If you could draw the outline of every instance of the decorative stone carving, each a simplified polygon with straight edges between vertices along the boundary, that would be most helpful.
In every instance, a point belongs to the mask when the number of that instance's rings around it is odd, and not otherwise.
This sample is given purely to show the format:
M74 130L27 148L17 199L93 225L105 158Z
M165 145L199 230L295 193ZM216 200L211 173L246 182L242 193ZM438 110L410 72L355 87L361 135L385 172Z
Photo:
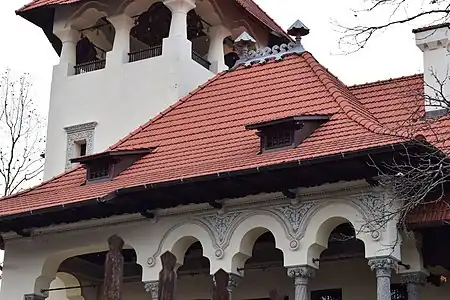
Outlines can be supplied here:
M248 51L246 55L240 60L235 64L234 68L243 64L247 66L258 63L265 63L268 59L282 60L284 56L292 54L300 54L305 51L304 47L299 43L291 42L287 44L275 45L271 48L267 47L261 49Z
M404 284L409 284L411 283L419 285L425 285L427 282L427 276L425 273L421 272L415 272L413 273L409 273L401 274L401 282Z
M397 261L392 258L388 257L381 257L379 258L374 258L370 259L368 263L371 269L371 270L376 272L377 276L389 276L390 278L392 270L397 270L398 264L397 266Z
M315 277L316 270L312 267L308 266L297 266L293 267L289 267L287 270L288 276L295 279L309 280Z
M206 224L210 227L215 236L217 245L221 247L225 247L226 245L227 237L230 233L231 226L236 219L242 212L231 212L229 213L217 214L205 216L202 218Z
M290 249L293 250L297 250L299 246L299 241L295 240L291 240L289 246L290 244Z
M24 296L24 300L45 300L46 298L46 296L34 294L25 294Z
M239 284L242 279L242 277L236 274L232 273L228 275L230 276L229 277L228 282L227 289L230 295L233 291ZM231 299L231 296L230 297Z
M310 209L314 207L316 203L313 201L300 201L296 206L289 204L272 207L274 208L272 209L286 221L289 228L297 238L301 232L301 227L302 223Z
M376 231L380 229L385 229L389 218L392 215L388 213L388 204L383 193L373 193L367 193L361 196L358 200L362 205L365 212L365 217L367 224L368 229L372 231Z
M76 144L81 141L85 141L86 145L86 155L92 154L93 152L94 132L97 122L91 122L67 127L64 128L66 132L67 136L66 155L66 171L72 167L71 159L77 157L76 148L77 150Z
M151 281L149 282L145 282L145 285L144 285L146 292L150 293L151 295L152 300L158 300L159 286L159 281Z
M155 265L156 261L157 260L153 257L149 257L147 260L147 264L149 267L153 267Z
M295 267L289 267L287 271L289 277L294 278L295 292L295 300L309 300L309 289L308 285L310 279L314 278L316 270L309 266L297 266Z
M218 248L219 249L216 249L215 253L215 257L219 259L223 258L224 252L222 249Z

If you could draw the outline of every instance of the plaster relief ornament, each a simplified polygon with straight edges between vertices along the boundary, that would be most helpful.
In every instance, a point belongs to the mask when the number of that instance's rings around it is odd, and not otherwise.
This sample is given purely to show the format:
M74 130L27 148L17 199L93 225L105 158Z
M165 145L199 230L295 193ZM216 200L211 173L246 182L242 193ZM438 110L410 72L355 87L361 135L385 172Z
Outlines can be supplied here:
M216 244L217 244L219 248L224 248L227 246L227 242L230 232L231 227L233 223L242 212L231 212L229 213L224 213L205 216L202 218L204 222L210 228L213 233L216 240ZM218 252L216 250L216 258Z
M315 205L315 201L302 201L295 205L288 204L284 205L276 206L273 209L275 213L279 215L283 219L284 219L286 224L288 228L293 234L293 236L297 237L301 235L302 231L301 225L305 219L305 217L308 213ZM293 246L296 243L292 243Z
M375 231L379 228L384 229L386 225L389 214L387 210L388 209L386 201L384 194L376 193L367 193L359 197L359 201L363 206L365 213L365 218L368 224L367 225Z

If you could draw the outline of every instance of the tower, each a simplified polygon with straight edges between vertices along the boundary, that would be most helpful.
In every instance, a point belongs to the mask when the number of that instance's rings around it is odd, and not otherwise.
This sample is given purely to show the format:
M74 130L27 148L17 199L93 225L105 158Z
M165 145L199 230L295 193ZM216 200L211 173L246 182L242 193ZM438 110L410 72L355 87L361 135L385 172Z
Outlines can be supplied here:
M73 167L70 159L103 151L140 125L144 123L211 78L217 73L228 69L223 56L233 51L233 39L246 30L256 39L257 47L265 47L288 39L285 33L257 6L248 6L240 0L164 0L91 1L79 0L66 4L50 5L48 1L36 1L16 12L42 28L60 56L59 64L54 66L52 78L45 159L44 179L48 179Z

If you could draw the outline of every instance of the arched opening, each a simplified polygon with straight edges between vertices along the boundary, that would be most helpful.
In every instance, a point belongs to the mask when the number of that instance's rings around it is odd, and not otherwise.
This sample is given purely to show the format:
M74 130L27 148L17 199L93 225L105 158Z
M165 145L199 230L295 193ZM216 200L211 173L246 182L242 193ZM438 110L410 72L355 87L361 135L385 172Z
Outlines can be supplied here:
M102 251L100 252L82 254L65 259L60 265L56 274L56 279L53 280L48 291L43 291L48 293L48 300L96 300L101 298L105 272L105 262L108 251ZM144 285L141 280L142 276L142 267L137 264L137 256L135 250L131 248L124 248L121 252L124 258L123 279L123 294L125 299L132 296L137 295L144 297L148 296L144 289ZM74 278L71 280L67 279Z
M162 41L169 36L172 15L170 9L161 2L156 2L149 7L146 11L135 17L135 26L131 29L130 36L130 55L129 60L132 62L162 55ZM192 58L209 69L209 64L206 58L208 51L209 44L207 36L207 27L210 25L198 15L195 10L190 10L187 15L187 37L192 43Z
M324 299L331 300L340 300L357 296L360 291L354 287L359 285L358 281L360 278L367 278L370 280L369 284L374 285L373 275L369 267L365 258L365 247L363 242L356 238L355 230L350 222L345 222L336 226L331 232L328 237L327 249L323 250L319 257L315 259L315 262L320 262L320 268L317 270L315 278L311 282L311 300L320 300ZM358 274L358 278L355 278L354 274ZM339 276L335 275L338 269Z
M169 8L161 2L156 2L150 6L148 10L139 15L135 19L135 26L131 29L130 36L130 62L158 56L162 54L162 40L168 37L170 28L171 18L171 12Z
M203 255L203 247L199 241L195 241L186 249L184 256L183 264L178 268L177 272L178 278L176 286L176 292L175 299L184 299L188 295L190 299L209 299L212 291L212 283L210 273L210 263L208 258Z
M102 17L91 27L80 30L81 37L76 46L76 59L75 74L85 73L105 68L106 64L106 53L112 50L115 34L114 26L104 17Z
M266 298L287 299L291 292L292 284L283 265L283 252L276 248L275 237L270 231L265 230L261 230L253 245L251 255L245 263L243 268L239 270L243 276L242 281L233 293L236 297L241 299L262 298Z

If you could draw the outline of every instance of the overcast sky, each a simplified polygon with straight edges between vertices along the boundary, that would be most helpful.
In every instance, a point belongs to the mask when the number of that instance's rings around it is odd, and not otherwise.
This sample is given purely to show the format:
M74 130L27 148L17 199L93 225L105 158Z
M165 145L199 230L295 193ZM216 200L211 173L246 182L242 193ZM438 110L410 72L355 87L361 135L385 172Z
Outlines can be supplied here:
M349 23L357 21L350 9L361 5L362 0L349 0L345 1L323 0L255 0L258 4L284 28L288 28L295 20L299 19L310 28L311 32L303 41L305 48L310 52L324 65L347 84L361 83L422 72L422 56L420 50L416 48L411 30L415 27L424 24L415 24L396 27L374 38L366 48L354 54L348 55L341 55L338 45L338 39L340 35L330 20L336 20L342 23ZM1 39L0 56L0 68L10 67L15 73L24 72L30 72L34 79L34 95L43 113L47 113L48 101L50 89L52 66L58 62L58 58L50 44L41 30L30 23L15 15L14 11L29 1L25 0L2 0L0 4L0 35Z

